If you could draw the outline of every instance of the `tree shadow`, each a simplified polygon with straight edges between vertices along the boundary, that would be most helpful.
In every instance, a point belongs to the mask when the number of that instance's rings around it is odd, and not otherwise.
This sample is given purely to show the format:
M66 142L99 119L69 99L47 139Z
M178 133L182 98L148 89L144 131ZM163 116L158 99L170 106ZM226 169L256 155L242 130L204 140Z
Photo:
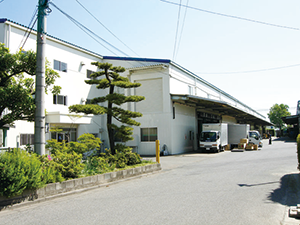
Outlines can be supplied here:
M268 200L288 206L295 206L300 203L300 175L299 173L295 173L293 174L288 174L281 177L280 182L280 187L272 191L268 196Z
M271 140L276 142L277 141L281 141L289 143L296 143L296 140L289 137L278 137L280 138L275 138Z

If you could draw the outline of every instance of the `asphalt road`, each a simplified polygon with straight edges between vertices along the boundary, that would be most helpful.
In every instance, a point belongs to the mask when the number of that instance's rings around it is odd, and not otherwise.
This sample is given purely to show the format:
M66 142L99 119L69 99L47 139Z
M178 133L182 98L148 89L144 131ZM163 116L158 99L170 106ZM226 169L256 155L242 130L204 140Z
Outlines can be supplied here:
M298 176L297 166L296 143L282 140L274 141L270 146L265 139L263 148L258 151L232 152L224 152L217 154L191 154L161 157L163 171L139 178L97 189L47 201L40 203L0 212L0 224L126 224L240 224L246 225L250 224L260 225L273 224L299 224L299 220L288 218L286 214L288 207L298 203Z

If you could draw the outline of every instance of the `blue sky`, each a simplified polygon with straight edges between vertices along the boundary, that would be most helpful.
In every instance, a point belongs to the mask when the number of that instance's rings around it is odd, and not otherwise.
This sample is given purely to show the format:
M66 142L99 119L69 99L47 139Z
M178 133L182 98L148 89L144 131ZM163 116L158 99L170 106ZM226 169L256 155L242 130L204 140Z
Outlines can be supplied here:
M289 105L291 114L295 114L297 102L300 98L298 90L300 81L300 1L296 0L199 0L167 0L177 5L158 0L66 0L62 1L52 0L55 5L91 30L109 43L128 55L136 57L170 59L201 77L264 115L268 112L269 108L276 103ZM110 55L125 56L109 46L108 50L92 39L65 16L50 4L52 11L47 18L47 32L51 35L83 47L103 55ZM6 18L24 25L28 26L39 0L0 0L0 18ZM114 34L114 36L95 20L78 2L82 5ZM180 3L192 8L179 7ZM198 9L206 10L214 13L203 12ZM232 17L240 17L248 20L237 19ZM178 41L174 52L175 40ZM123 43L130 47L128 49Z

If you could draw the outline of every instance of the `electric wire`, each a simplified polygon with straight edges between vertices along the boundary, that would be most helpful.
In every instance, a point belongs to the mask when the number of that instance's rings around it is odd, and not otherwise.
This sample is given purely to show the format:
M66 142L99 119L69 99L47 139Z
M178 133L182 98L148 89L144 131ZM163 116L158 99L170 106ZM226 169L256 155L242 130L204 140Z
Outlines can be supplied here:
M5 0L1 0L0 3L1 3Z
M137 53L133 50L121 40L111 31L101 22L85 7L77 0L76 0L79 5L86 11L101 25L111 34L125 46L131 51L135 54L139 56L138 53Z
M37 21L37 15L36 17L38 10L37 6L34 11L33 15L30 21L29 25L26 30L21 41L19 46L18 49L23 49L27 40L31 33ZM34 19L35 17L35 20L33 24L34 25L31 25ZM26 35L27 33L27 36L25 40L24 42L24 39ZM28 31L29 28L29 33Z
M232 18L246 21L250 22L257 23L265 25L277 27L287 29L298 30L299 32L300 28L298 28L286 26L274 24L261 21L250 19L237 16L230 15L216 12L206 10L194 7L193 7L186 5L182 5L180 6L184 7L198 11L199 11L216 15ZM165 0L159 0L166 3L175 5L179 5L180 4L172 2Z
M92 35L93 35L111 47L123 54L127 56L128 56L127 54L111 44L89 29L85 26L69 15L58 7L52 2L49 3L52 5L69 19L77 26L83 31L91 37L106 49L112 53L117 56L117 54L115 53L93 37Z
M272 68L262 69L258 70L244 71L227 72L196 72L196 74L217 74L215 75L220 74L233 74L250 73L262 72L267 71L276 70L288 68L300 66L300 64L293 64L295 65L290 65L278 67Z
M180 17L181 7L181 3L182 1L180 0L179 8L178 13L177 24L175 36L175 40L173 52L173 61L175 57L175 55L177 43L178 30L180 22Z
M174 61L176 60L178 53L180 45L183 32L185 22L187 11L187 7L186 7L184 16L182 25L181 32L179 38L178 44L177 46L177 50L176 52ZM189 0L187 0L186 6L187 5L189 4Z

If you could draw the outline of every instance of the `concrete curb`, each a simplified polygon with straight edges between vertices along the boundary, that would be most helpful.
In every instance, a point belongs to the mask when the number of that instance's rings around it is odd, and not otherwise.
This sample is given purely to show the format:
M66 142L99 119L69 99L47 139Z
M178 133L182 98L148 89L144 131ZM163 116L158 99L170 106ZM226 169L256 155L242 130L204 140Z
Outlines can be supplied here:
M124 181L141 177L161 170L161 164L157 163L158 164L153 164L135 168L113 172L86 177L70 180L64 181L60 183L53 183L49 184L43 188L36 190L25 190L21 195L10 198L4 197L0 197L0 211L6 209L14 209L26 205L33 204L56 198L78 193L114 184Z

